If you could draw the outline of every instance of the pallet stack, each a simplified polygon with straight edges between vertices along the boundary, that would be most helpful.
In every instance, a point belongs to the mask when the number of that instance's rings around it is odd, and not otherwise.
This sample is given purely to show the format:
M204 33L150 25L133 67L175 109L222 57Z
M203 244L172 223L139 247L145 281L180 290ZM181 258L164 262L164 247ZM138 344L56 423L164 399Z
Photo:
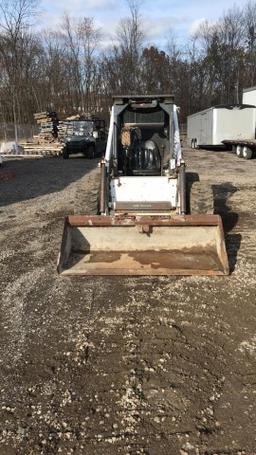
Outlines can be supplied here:
M56 112L39 112L41 113L36 113L34 114L34 118L37 124L40 128L40 129L39 135L35 137L38 139L38 143L53 142L57 139L58 135L58 129L59 121L58 116Z
M59 123L58 114L55 112L41 112L34 114L34 118L36 122L40 129L39 133L33 136L33 139L20 144L23 150L23 154L33 156L58 156L61 154L63 146L58 137L59 133L58 129L59 127Z
M39 133L33 136L33 139L19 144L22 148L22 153L18 155L27 156L57 156L61 155L64 145L66 136L73 134L73 125L72 121L79 120L84 120L88 118L79 114L68 117L64 120L60 121L56 112L40 112L34 114L34 118L40 129Z

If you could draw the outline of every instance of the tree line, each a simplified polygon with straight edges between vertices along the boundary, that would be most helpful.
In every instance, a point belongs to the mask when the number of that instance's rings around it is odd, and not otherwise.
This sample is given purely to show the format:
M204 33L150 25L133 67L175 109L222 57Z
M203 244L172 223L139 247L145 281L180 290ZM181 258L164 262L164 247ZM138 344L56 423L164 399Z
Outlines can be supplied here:
M147 46L147 32L143 27L143 10L138 0L128 0L128 16L120 20L113 37L113 44L104 49L103 45L105 37L102 31L96 27L94 17L85 17L76 19L65 13L60 20L60 26L52 30L45 30L38 33L34 25L38 12L39 5L37 0L0 0L0 123L32 123L34 112L49 110L57 111L63 117L77 112L107 116L113 95L122 94L140 94L173 93L181 111L182 122L187 115L215 104L234 103L241 101L242 88L256 85L256 2L250 1L242 8L238 6L227 11L214 23L203 22L195 33L181 46L172 35L163 48L156 44Z

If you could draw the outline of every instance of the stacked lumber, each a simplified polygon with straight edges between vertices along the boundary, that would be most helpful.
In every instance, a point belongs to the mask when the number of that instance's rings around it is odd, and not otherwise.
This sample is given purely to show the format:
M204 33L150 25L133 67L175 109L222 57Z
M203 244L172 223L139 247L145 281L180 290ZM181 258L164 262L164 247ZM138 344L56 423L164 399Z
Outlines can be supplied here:
M57 142L53 142L48 144L47 143L43 144L29 143L25 142L27 143L21 143L19 144L23 151L16 155L22 157L37 157L35 156L48 157L53 156L57 157L61 155L62 154L63 144Z
M33 140L20 143L19 144L22 148L22 152L17 153L15 150L15 155L24 156L57 156L61 155L64 145L66 137L73 134L73 125L72 121L77 120L83 120L88 119L84 116L79 114L68 117L64 120L60 121L56 112L45 112L34 113L34 118L40 130L38 134L33 136Z
M37 144L53 142L58 138L58 126L59 122L58 115L56 112L39 112L41 113L36 113L34 114L34 118L38 126L40 127L40 131L38 135L33 138L39 143Z
M58 156L62 153L63 144L59 142L58 133L58 127L59 123L58 114L55 112L40 112L34 114L34 118L36 122L40 129L39 133L33 136L33 139L30 141L23 142L19 144L22 148L22 152L19 156L29 156L34 157L41 156L45 157L50 156Z

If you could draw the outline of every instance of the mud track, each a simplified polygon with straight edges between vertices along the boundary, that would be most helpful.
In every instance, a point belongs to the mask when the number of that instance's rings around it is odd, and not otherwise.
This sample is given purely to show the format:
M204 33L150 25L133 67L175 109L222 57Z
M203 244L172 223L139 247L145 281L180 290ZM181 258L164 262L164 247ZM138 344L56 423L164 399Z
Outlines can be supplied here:
M62 278L56 275L56 264L65 214L72 214L82 186L86 212L96 200L97 162L78 158L67 160L47 159L5 162L5 169L13 173L14 179L0 182L0 253L1 269L0 388L1 392L0 415L0 455L74 454L79 455L109 455L124 454L171 455L256 454L256 292L256 248L255 243L256 215L255 192L256 160L244 161L229 153L186 150L185 154L189 172L199 172L201 179L212 184L215 200L215 211L223 216L232 275L228 277L135 278Z

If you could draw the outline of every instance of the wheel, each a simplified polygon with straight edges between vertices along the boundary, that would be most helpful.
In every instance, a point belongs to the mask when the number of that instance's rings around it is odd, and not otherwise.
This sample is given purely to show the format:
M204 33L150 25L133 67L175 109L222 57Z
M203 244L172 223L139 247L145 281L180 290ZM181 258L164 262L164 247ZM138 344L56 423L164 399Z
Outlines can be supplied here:
M242 156L243 147L242 146L238 144L236 147L236 154L240 159Z
M198 149L197 140L198 139L194 139L194 148L197 149Z
M95 159L96 154L95 153L95 149L94 145L90 145L88 148L87 153L89 159Z
M244 159L248 159L247 160L252 158L253 154L253 152L249 147L245 146L244 146L242 150L242 155Z
M195 148L194 145L194 139L192 139L191 142L191 148L194 149Z
M65 148L64 146L62 154L64 160L65 159L69 159L69 153L66 146Z
M198 181L194 181L190 187L188 187L188 196L189 203L188 210L190 214L214 214L214 201L212 187L206 182Z

